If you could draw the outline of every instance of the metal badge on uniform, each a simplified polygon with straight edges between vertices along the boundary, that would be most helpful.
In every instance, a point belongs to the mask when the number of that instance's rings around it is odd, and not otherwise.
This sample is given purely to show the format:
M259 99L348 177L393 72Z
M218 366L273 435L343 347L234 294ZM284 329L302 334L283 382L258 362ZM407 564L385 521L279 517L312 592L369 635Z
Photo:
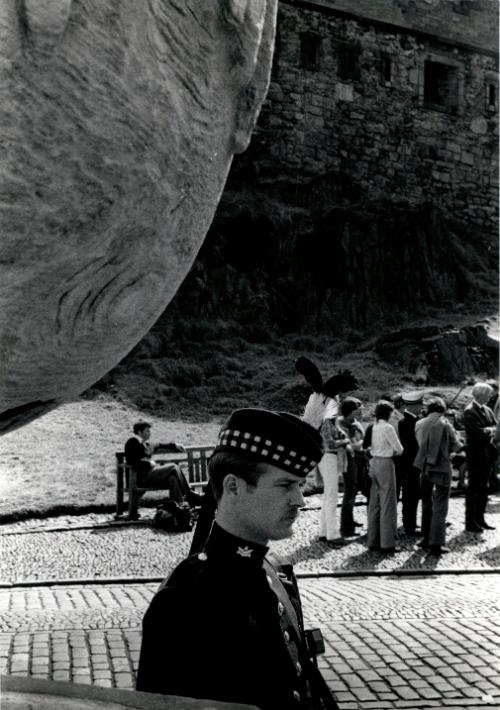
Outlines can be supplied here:
M253 550L251 547L247 546L243 547L239 546L237 549L236 554L240 556L245 558L249 558L252 556Z

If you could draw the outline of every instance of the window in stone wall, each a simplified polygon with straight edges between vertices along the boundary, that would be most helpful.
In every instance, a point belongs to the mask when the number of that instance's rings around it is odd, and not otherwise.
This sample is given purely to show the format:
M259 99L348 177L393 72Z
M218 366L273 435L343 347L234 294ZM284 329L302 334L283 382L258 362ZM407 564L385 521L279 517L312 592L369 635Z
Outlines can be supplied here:
M356 45L345 43L341 43L338 48L338 77L344 80L360 80L360 58L361 52L360 48Z
M320 59L321 37L315 33L307 32L300 35L300 66L309 70L317 71L320 66Z
M387 86L391 86L392 82L393 67L392 66L392 60L390 56L386 54L382 54L380 58L380 80L382 85Z
M481 10L480 0L456 0L452 6L454 11L460 14L469 15L471 10Z
M433 109L446 111L452 113L457 113L459 104L459 76L458 67L431 60L426 60L424 66L424 105Z
M486 82L486 109L489 113L493 113L497 111L498 107L498 89L496 83L492 82Z

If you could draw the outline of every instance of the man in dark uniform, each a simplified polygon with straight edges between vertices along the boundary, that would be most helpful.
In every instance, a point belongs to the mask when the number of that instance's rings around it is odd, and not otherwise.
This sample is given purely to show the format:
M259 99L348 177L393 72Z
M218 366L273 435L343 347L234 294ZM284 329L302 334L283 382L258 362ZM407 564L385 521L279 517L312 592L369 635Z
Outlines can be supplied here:
M145 615L137 684L137 690L175 695L252 704L264 710L299 710L337 707L315 663L310 638L318 635L304 632L300 599L292 567L280 564L268 554L268 541L291 537L293 524L304 502L299 485L322 458L321 438L315 429L293 415L258 409L243 409L234 411L221 433L209 465L210 482L217 500L217 514L207 541L201 551L185 559L161 586Z
M484 530L490 530L495 528L487 523L484 516L488 498L488 483L491 469L497 456L497 451L493 443L493 438L496 428L496 422L492 411L486 404L492 394L492 389L487 383L476 383L472 390L473 401L465 409L463 418L466 437L466 453L468 473L468 486L466 492L465 525L467 532L480 533Z
M423 392L402 392L402 397L405 407L402 418L398 425L398 433L403 449L399 464L402 486L402 520L405 533L410 536L416 536L418 502L420 498L420 471L413 464L419 448L415 434L415 426L422 409Z

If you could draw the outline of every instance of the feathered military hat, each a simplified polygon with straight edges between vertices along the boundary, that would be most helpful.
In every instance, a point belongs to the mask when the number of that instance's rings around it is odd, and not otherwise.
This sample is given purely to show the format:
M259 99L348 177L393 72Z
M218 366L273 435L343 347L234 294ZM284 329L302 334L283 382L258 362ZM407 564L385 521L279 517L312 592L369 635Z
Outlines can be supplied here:
M320 427L324 419L334 418L338 413L338 402L337 395L357 388L357 381L354 375L348 370L341 370L324 382L321 373L315 363L305 356L300 356L295 362L295 367L298 372L303 375L307 383L312 387L313 391L307 403L302 419L307 422L316 429Z
M334 397L341 392L346 392L357 388L357 381L354 375L348 370L341 370L336 374L324 381L320 371L315 363L305 356L300 356L295 362L295 367L298 372L303 375L306 381L312 388L314 392L320 393L327 397Z

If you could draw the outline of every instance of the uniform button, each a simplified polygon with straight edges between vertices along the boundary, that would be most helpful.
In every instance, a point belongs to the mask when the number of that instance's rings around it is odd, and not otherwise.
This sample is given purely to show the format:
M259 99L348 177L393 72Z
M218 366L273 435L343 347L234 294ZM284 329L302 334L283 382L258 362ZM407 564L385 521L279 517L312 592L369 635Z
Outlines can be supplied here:
M295 690L293 692L293 696L296 702L300 702L301 698L299 691Z
M204 552L200 552L197 556L199 561L206 561L208 558L207 554Z
M285 630L283 633L284 639L286 643L289 643L290 639L290 635L289 635L288 631Z
M284 607L282 603L280 602L278 602L278 610L279 616L282 616L284 611Z
M302 671L302 667L299 661L298 663L297 661L296 665L296 669L298 674L300 675Z

